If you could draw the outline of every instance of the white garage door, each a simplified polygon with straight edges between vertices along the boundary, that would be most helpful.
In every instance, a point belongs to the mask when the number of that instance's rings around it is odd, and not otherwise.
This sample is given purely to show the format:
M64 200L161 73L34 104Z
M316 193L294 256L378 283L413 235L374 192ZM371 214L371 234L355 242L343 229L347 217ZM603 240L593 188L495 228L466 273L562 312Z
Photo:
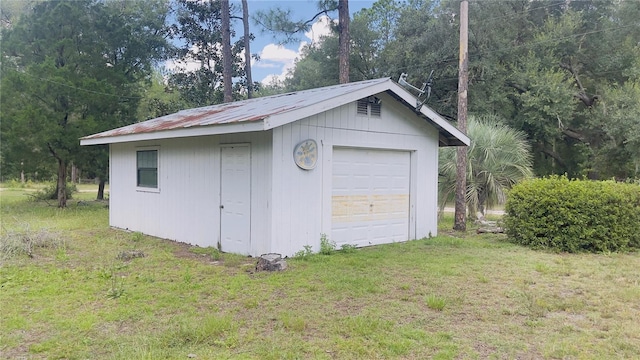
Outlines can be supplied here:
M332 231L331 238L339 247L343 244L350 244L358 246L364 246L409 240L410 153L405 151L343 148L335 148L333 153L332 180Z

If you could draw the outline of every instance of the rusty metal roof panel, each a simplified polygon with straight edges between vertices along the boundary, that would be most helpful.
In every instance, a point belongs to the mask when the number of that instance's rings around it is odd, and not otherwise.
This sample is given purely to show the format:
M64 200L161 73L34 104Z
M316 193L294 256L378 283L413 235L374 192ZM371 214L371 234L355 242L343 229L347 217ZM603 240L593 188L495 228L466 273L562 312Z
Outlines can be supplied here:
M370 80L307 90L252 99L191 109L182 110L176 113L100 133L87 136L81 139L93 139L124 135L148 133L161 131L247 122L261 121L273 115L280 115L295 110L304 108L317 103L341 97L352 92L389 81L387 77L382 79Z

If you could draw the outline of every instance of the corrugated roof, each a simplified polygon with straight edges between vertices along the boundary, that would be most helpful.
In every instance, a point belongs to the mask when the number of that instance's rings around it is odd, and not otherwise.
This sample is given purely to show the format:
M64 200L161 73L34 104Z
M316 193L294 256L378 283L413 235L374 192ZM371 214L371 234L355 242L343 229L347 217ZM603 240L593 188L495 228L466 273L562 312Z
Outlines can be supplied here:
M84 137L81 139L93 139L123 135L147 133L159 131L181 129L195 127L258 121L263 120L271 116L307 107L334 98L339 98L349 93L386 82L389 78L383 78L307 90L252 99L191 109L183 110L176 113L115 129Z
M81 145L89 145L183 137L210 135L250 131L265 131L348 103L369 96L385 92L415 111L416 97L389 78L376 79L307 90L185 110L172 114L81 138ZM424 118L439 130L440 138L440 146L458 146L469 145L470 139L426 105L415 114Z

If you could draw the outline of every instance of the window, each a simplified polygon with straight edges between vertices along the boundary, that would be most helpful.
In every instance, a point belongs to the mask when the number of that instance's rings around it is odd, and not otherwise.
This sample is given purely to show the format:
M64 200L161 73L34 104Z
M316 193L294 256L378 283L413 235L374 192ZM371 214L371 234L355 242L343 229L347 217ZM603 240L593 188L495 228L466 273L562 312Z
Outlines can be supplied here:
M158 150L137 150L137 186L140 187L158 189Z
M357 101L357 115L360 115L374 117L381 117L381 103L380 99L374 96L369 96L371 97L361 99Z

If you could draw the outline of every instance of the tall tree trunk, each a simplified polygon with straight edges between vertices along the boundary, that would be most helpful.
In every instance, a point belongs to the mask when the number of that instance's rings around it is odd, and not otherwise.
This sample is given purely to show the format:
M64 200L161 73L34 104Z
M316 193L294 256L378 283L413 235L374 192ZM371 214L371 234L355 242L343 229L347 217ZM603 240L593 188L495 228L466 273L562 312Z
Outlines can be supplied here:
M349 83L349 66L350 44L350 33L349 29L350 17L349 13L348 0L339 0L338 10L339 12L339 31L340 29L339 38L339 82L342 84Z
M77 183L77 168L73 162L71 162L71 183Z
M458 97L458 129L464 133L467 131L467 104L468 82L468 1L463 0L460 5L460 47ZM467 158L467 147L461 146L457 148L457 158L456 169L457 177L456 186L454 230L461 231L466 231L466 200Z
M96 199L99 200L103 200L104 198L104 191L106 180L101 177L99 179L99 184L98 191Z
M233 101L232 94L232 56L230 40L230 9L229 0L221 0L222 33L223 64L223 74L224 96L224 101L225 103Z
M58 167L57 190L58 208L65 208L67 203L66 188L67 169L65 160L61 158L58 158Z
M250 34L249 29L249 13L247 0L242 0L243 18L244 37L245 59L245 69L247 85L247 95L250 100L253 96L253 84L251 70Z

